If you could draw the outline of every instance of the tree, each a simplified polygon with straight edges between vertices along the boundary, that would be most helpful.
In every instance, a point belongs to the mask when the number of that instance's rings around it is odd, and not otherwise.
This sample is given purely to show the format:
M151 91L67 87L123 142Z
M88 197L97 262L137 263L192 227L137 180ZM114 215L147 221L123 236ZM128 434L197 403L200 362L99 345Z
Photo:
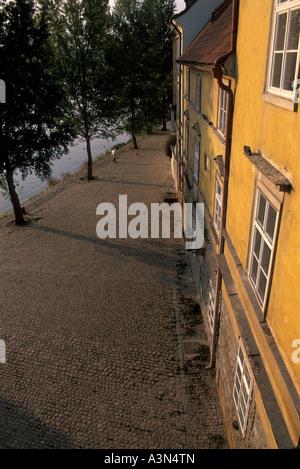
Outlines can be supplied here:
M109 55L111 66L111 70L114 71L113 79L117 84L116 91L118 98L118 109L124 129L130 133L133 140L134 148L138 148L136 138L137 133L141 131L145 125L146 120L143 111L142 101L144 96L144 86L145 74L144 63L143 32L141 17L141 8L139 0L117 0L113 12L113 22L114 42Z
M173 16L175 7L174 0L144 0L142 6L143 22L146 26L148 43L143 45L147 48L147 59L145 64L148 70L147 74L150 77L151 91L148 96L150 97L146 103L146 113L153 121L158 120L163 123L163 129L166 130L166 122L168 118L170 105L172 104L172 41L169 28L171 16Z
M108 0L70 0L66 1L60 0L41 0L49 12L49 19L53 33L53 41L60 65L61 73L64 78L64 87L65 93L68 98L68 104L65 110L71 120L76 135L84 139L86 143L88 162L88 172L87 176L89 180L93 178L92 169L92 161L91 140L96 137L108 138L114 136L112 126L115 118L112 85L109 74L109 69L105 59L105 52L110 39L109 29L110 23Z
M0 104L0 174L5 177L14 211L16 224L21 224L25 222L19 199L14 185L14 173L18 168L24 178L33 171L43 180L51 174L51 161L68 151L68 146L72 138L71 129L66 121L62 119L62 110L64 106L64 97L55 71L54 60L49 40L49 33L44 13L35 9L33 0L14 0L0 3L0 49L1 77L6 85L6 104Z
M137 148L136 134L143 130L149 130L160 121L165 123L168 105L172 95L172 46L169 34L169 21L174 11L174 0L117 0L113 12L113 25L115 41L115 50L109 56L116 61L114 67L116 71L115 78L118 84L118 99L119 111L125 127L131 134L135 148Z

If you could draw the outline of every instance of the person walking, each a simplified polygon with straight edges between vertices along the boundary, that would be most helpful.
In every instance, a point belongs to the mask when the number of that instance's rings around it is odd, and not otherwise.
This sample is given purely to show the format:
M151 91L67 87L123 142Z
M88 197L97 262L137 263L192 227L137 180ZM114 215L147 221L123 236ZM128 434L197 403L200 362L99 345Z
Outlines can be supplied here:
M114 147L112 150L113 163L114 161L116 164L116 158L115 154L116 150Z

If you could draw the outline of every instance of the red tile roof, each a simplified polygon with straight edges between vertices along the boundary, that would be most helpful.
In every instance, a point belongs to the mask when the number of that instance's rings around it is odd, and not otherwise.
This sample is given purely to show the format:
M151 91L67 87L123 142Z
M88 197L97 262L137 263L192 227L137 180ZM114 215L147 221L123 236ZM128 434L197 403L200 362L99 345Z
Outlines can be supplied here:
M226 0L213 11L211 18L187 49L177 60L177 62L184 65L199 66L213 66L216 60L223 55L230 53L231 49L232 27L233 5L233 0Z

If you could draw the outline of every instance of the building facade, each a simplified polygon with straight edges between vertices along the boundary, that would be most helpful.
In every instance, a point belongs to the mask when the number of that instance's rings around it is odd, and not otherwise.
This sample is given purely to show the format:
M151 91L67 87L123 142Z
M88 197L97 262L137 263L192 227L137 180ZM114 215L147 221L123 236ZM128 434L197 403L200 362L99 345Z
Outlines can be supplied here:
M300 148L299 87L299 68L300 0L225 0L216 7L207 23L177 60L181 70L181 93L176 95L181 107L177 126L176 177L179 197L182 202L203 203L205 208L205 242L202 248L188 254L211 349L210 368L214 368L229 441L232 448L299 448L300 430L300 325L298 276L300 272L299 236L300 209L298 189L300 176L297 161L297 153Z
M175 15L171 21L171 28L173 40L173 106L171 118L171 131L181 136L182 132L181 126L183 120L184 98L186 83L186 76L184 72L183 67L177 60L189 46L199 32L205 25L209 19L215 7L222 3L222 0L186 0L186 8L181 12ZM182 157L183 145L182 140L179 140L173 150L172 163L176 185L179 178L178 172L180 168L178 167L177 162Z

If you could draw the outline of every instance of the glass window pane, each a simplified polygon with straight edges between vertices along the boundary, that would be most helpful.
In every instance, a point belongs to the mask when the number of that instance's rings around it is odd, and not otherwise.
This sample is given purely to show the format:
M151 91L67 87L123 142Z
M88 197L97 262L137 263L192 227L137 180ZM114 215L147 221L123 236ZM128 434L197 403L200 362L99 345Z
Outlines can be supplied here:
M238 388L235 388L234 393L234 399L236 406L238 405L238 401L239 393L237 389Z
M237 384L240 384L241 383L242 373L242 372L239 366L237 368L237 374L236 378L237 380Z
M224 103L223 107L226 112L227 107L228 95L226 91L224 89L223 91L224 99Z
M244 381L242 384L241 391L241 404L244 414L246 413L247 406L248 394L245 385Z
M246 365L245 370L245 377L248 388L249 390L251 383L251 377L247 367Z
M260 233L256 227L255 231L256 231L255 235L254 252L256 255L257 259L259 259L260 249L261 245L261 241L262 237Z
M280 88L281 78L282 67L283 57L283 53L276 53L274 57L273 73L272 77L272 81L271 86L276 88Z
M267 220L266 229L266 233L268 234L272 241L273 241L274 237L275 228L277 216L277 213L275 209L270 205L269 206Z
M242 347L239 348L239 352L238 356L240 360L241 366L242 368L243 366L244 360L244 356L243 352Z
M252 267L251 276L252 279L255 285L256 285L257 276L258 266L258 261L253 257Z
M240 414L238 414L240 422L240 423L243 429L245 418L244 420L244 416L241 410L241 407L239 413Z
M292 84L295 79L295 75L297 62L297 53L295 52L288 52L286 55L286 64L285 68L283 85L283 89L291 91L293 90Z
M265 296L267 280L265 276L262 271L260 271L260 275L258 288L258 292L260 297L263 303Z
M261 266L265 273L267 277L268 276L270 261L271 255L271 251L268 245L264 242L264 246L262 255Z
M298 10L294 10L291 12L290 25L288 43L288 50L297 50L298 48L300 29L300 9L296 9Z
M258 208L257 219L263 228L265 215L266 205L267 202L264 196L260 193L259 194Z
M277 31L275 45L275 51L283 51L284 49L284 45L286 32L287 14L288 13L283 13L285 14L278 15L277 22Z

